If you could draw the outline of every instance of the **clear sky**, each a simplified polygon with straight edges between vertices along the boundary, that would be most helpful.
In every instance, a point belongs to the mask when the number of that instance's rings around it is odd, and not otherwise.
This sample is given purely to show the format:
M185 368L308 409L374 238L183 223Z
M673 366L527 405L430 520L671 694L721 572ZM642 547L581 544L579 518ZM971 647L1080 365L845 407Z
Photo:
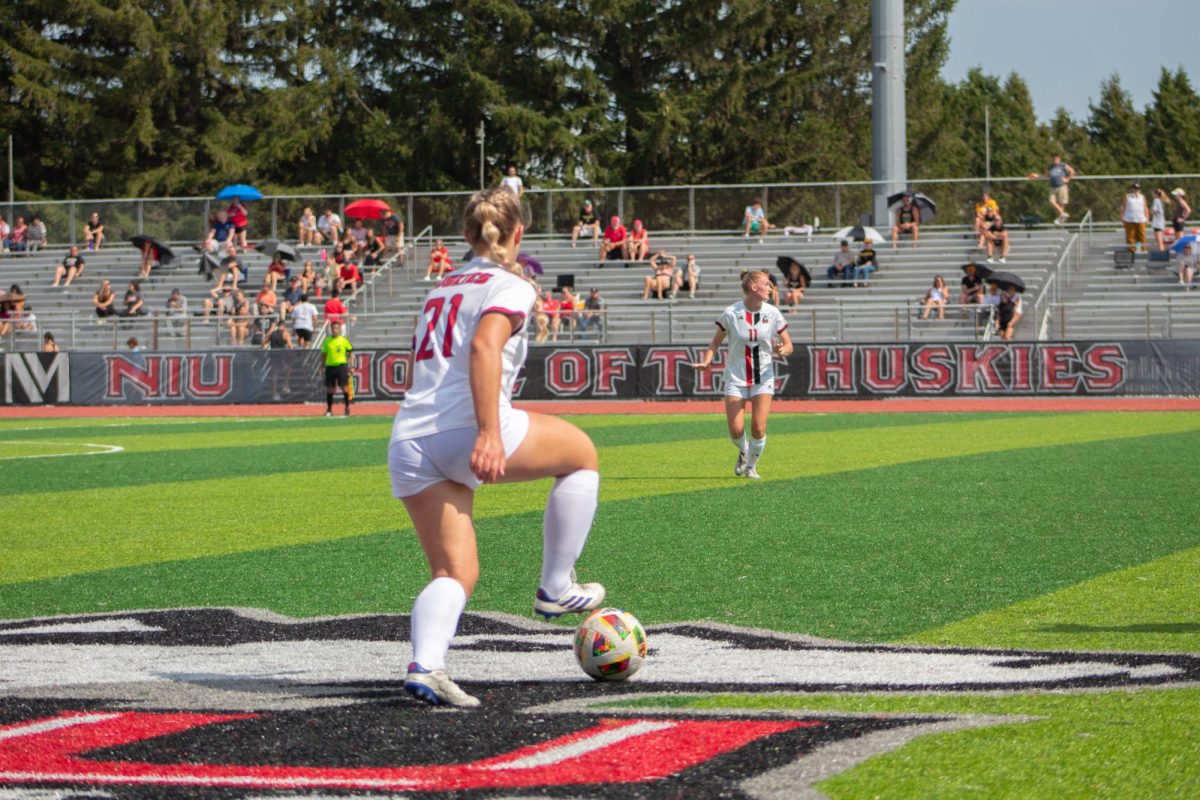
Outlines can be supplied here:
M1149 103L1163 66L1172 72L1182 65L1196 88L1200 72L1200 0L959 0L949 19L950 54L942 75L948 82L960 81L971 67L981 66L985 73L1006 77L1014 71L1028 83L1039 120L1048 121L1060 105L1081 122L1088 115L1088 102L1096 99L1100 82L1115 71L1139 112Z

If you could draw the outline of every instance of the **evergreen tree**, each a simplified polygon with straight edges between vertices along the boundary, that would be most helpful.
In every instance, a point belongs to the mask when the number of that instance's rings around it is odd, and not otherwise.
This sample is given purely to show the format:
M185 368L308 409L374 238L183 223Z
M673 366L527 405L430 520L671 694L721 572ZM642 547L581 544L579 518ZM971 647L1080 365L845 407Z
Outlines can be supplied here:
M1200 99L1182 68L1171 74L1164 68L1152 97L1152 102L1145 111L1145 133L1147 146L1146 171L1150 173L1193 173L1200 169Z
M1134 109L1130 96L1121 87L1119 77L1115 74L1101 83L1099 100L1094 104L1089 103L1088 136L1093 147L1090 154L1092 162L1088 171L1094 174L1137 174L1146 171L1147 157L1145 119Z

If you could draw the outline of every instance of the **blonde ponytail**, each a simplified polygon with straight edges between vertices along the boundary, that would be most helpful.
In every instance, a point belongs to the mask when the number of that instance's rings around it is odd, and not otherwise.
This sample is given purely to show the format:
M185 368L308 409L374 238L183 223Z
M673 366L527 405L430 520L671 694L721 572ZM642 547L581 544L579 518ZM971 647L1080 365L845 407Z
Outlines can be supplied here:
M768 278L767 272L761 270L742 270L740 274L741 287L744 293L749 293L751 284L756 280L760 278Z
M523 270L516 262L516 253L510 251L503 243L511 241L522 223L522 211L516 196L506 188L494 188L477 192L470 198L464 211L464 236L473 249L481 245L486 246L488 259L519 275L523 275Z

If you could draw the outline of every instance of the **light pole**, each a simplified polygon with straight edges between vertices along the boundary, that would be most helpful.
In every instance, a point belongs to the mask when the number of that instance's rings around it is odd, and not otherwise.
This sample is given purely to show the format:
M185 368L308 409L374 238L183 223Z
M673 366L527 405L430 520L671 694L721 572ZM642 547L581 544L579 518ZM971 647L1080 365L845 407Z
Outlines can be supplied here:
M480 189L485 189L485 122L481 119L476 132L477 136L476 140L480 149L479 161L480 181Z

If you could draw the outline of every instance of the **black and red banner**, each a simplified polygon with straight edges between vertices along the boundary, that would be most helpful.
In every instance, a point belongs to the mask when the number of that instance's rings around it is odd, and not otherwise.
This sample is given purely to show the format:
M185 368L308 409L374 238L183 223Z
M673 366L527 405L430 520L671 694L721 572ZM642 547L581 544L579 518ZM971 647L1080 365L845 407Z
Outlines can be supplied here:
M1200 395L1200 340L1082 342L911 343L802 345L785 361L775 361L776 395L785 398L871 398L893 396L1034 396L1061 395L1182 396ZM131 353L15 354L0 356L0 396L5 404L174 404L302 402L323 399L322 362L318 352L229 350L198 353ZM724 352L709 371L699 372L690 365L703 355L704 345L645 345L641 346L579 346L533 349L517 382L516 397L531 400L578 399L668 399L721 397ZM400 400L409 384L410 353L406 350L355 351L352 363L357 398L365 400Z

